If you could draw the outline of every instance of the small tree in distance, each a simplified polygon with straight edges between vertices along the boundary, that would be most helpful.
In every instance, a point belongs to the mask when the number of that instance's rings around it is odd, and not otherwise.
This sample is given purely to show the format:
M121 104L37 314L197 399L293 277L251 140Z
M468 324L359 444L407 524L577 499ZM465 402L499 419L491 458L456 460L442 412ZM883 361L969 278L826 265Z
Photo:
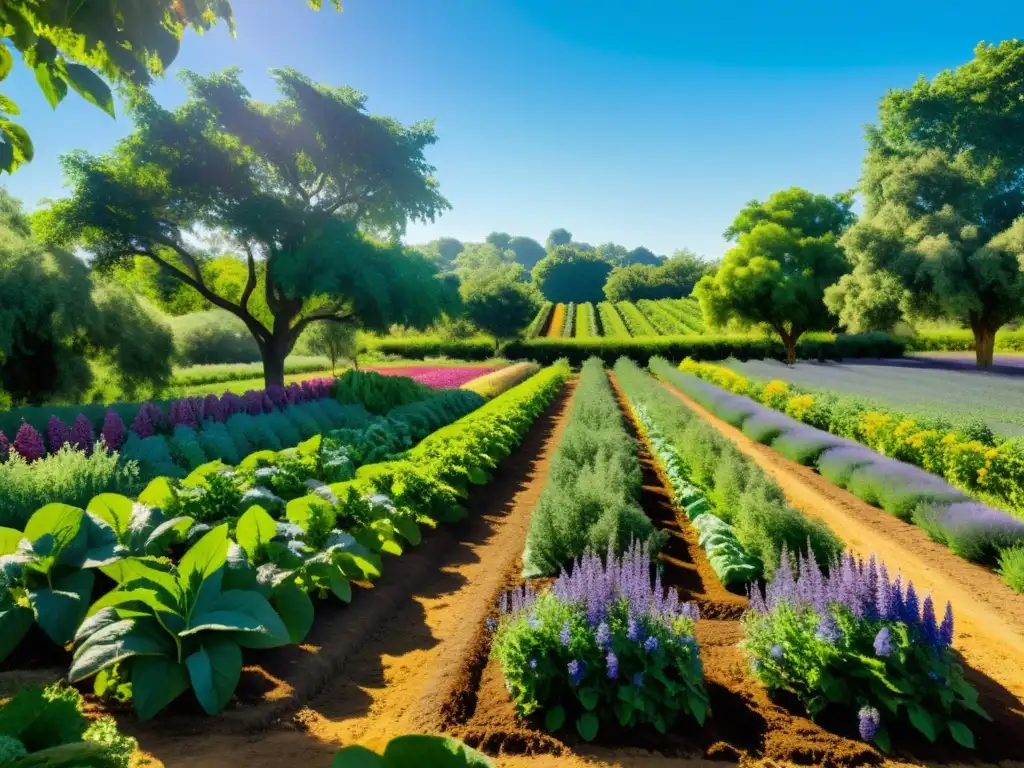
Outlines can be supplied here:
M328 357L331 361L332 375L336 375L337 364L339 360L351 360L358 369L358 355L360 351L357 329L350 324L336 323L319 323L306 330L306 342L310 352Z
M539 310L542 301L536 288L525 281L525 272L519 264L511 264L475 273L459 288L466 316L480 329L494 336L496 352L500 349L502 343L519 337Z

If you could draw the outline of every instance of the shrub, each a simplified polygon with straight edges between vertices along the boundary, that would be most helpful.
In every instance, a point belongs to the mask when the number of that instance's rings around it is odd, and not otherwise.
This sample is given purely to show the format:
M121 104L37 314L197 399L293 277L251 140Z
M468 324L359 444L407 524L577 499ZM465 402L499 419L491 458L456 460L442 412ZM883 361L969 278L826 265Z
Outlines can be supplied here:
M91 452L95 443L95 437L93 428L91 422L83 415L79 415L75 420L71 429L69 438L71 446L76 449L87 453Z
M137 434L131 433L121 450L121 454L127 459L136 461L139 467L140 475L144 478L150 478L162 475L170 477L183 477L186 473L175 463L171 454L167 439L162 435L156 435L140 438Z
M545 301L524 333L524 338L529 339L536 338L544 329L554 306L553 302ZM466 360L471 358L462 358Z
M845 489L854 470L871 463L877 459L877 454L869 449L856 446L837 446L826 450L817 458L816 467L821 474L831 482Z
M1024 544L1006 548L999 553L998 572L1005 583L1018 593L1024 593Z
M740 646L751 656L753 674L773 695L783 690L795 694L813 719L828 708L846 707L849 717L857 718L861 738L889 752L892 732L906 721L932 741L947 732L959 745L974 747L973 733L959 718L971 712L988 717L978 704L978 693L966 680L951 647L953 636L953 612L948 603L941 624L930 596L920 605L913 584L890 579L884 565L857 560L848 554L825 575L812 559L801 558L797 577L787 555L762 597L760 589L752 591L750 609L742 621L745 638Z
M656 550L661 541L649 520L637 504L641 486L641 473L635 444L626 431L620 412L601 362L593 358L584 365L563 436L552 460L547 481L530 521L524 556L524 574L528 576L552 575L589 551L623 551L633 541L651 542Z
M784 430L771 444L772 448L791 460L809 466L813 466L818 457L825 451L831 448L850 445L847 441L810 427L803 427L790 422L789 428Z
M0 463L6 462L10 455L10 444L5 434L0 430Z
M652 585L650 574L650 552L636 544L619 560L610 550L604 564L598 556L587 555L569 572L563 572L548 592L536 598L530 591L515 591L511 598L503 595L501 615L492 647L520 717L543 711L546 729L554 732L571 726L587 741L595 737L603 723L630 728L650 724L663 734L673 727L680 714L703 724L710 700L703 684L699 647L694 636L697 608L689 604L679 605L675 589L662 590L659 579Z
M913 466L881 457L856 469L851 472L846 486L852 493L868 503L879 506L900 519L910 520L913 511L918 504L925 501L949 503L966 500L966 496L939 478Z
M344 404L361 404L372 413L381 415L386 413L396 406L423 400L430 395L431 390L413 379L401 376L388 376L372 371L348 370L334 382L334 396L337 402Z
M49 452L54 453L70 441L70 430L62 420L55 416L51 416L47 426L46 434L49 447Z
M1024 543L1024 522L1001 511L976 502L956 502L949 504L938 502L923 502L913 511L913 521L919 525L935 540L946 545L957 555L979 563L993 564L1001 549Z
M101 436L104 443L108 450L113 451L117 450L122 446L126 436L126 431L124 423L119 414L113 410L108 410L105 415L101 431Z
M497 370L473 379L462 385L461 389L471 391L489 399L498 395L521 382L538 371L541 366L531 362L520 362Z
M186 366L206 364L247 363L258 362L261 358L259 348L252 334L241 320L225 311L216 309L172 318L172 331L174 338L175 362L179 365Z
M238 445L233 438L225 424L206 419L197 434L198 441L205 455L211 460L218 459L229 465L237 465L245 454L239 450Z
M23 421L16 435L13 445L15 452L28 463L36 461L46 456L46 451L42 436L34 427Z
M282 447L287 447L296 445L303 440L303 437L295 424L286 416L280 411L274 411L265 415L263 419L270 429L280 441Z
M133 496L142 488L137 462L121 460L117 454L109 454L105 451L94 451L89 455L66 446L56 453L29 464L13 451L8 461L0 464L0 526L21 530L32 513L48 503L57 502L84 508L95 495L107 492Z
M172 436L168 442L168 446L172 457L178 465L182 466L189 470L195 469L206 462L207 458L198 440L198 435L195 429L183 425L179 425L174 428Z

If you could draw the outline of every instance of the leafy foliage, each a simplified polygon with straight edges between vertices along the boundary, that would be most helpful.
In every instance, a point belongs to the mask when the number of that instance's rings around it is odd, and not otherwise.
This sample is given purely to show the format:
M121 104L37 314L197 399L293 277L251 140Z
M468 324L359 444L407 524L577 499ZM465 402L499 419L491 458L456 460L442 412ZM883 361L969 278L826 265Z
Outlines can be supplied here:
M415 768L424 764L439 768L489 768L493 765L486 757L457 740L443 736L409 735L393 738L386 746L383 754L379 755L364 747L357 745L342 747L335 755L330 768Z
M636 302L643 299L685 298L690 295L694 287L701 277L713 271L713 266L691 251L682 249L668 259L654 263L634 264L613 270L603 288L605 297L611 302L629 301Z
M460 293L465 313L475 326L498 339L508 339L520 336L537 312L542 300L535 286L524 282L525 274L523 267L517 264L504 266L475 273L461 284Z
M399 405L404 405L421 401L431 395L431 389L407 376L388 376L374 371L356 370L347 371L334 382L334 395L338 402L345 404L361 404L370 412L376 414L384 414Z
M593 251L577 249L567 244L556 248L537 264L532 271L533 281L547 300L554 302L576 302L597 301L601 299L603 286L612 267Z

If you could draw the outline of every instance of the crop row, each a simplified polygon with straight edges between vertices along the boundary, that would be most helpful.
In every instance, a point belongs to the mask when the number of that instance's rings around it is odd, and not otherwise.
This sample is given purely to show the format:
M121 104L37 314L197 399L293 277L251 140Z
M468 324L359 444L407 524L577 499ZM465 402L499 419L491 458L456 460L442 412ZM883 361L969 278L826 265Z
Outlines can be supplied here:
M575 333L575 328L577 308L577 304L572 302L571 302L566 305L566 313L564 325L562 331L561 336L568 338L574 337Z
M616 304L616 308L623 319L632 337L644 337L657 336L658 332L640 309L634 303L623 301Z
M597 311L592 303L588 302L578 305L574 338L581 339L599 338L601 334L598 322Z
M354 447L341 435L319 436L287 451L254 453L232 469L218 462L201 467L182 481L158 477L135 501L111 494L98 495L85 510L53 503L37 511L22 530L0 530L0 546L9 565L0 614L1 656L10 652L34 621L56 644L74 643L71 682L92 678L99 696L123 695L128 681L138 716L148 719L190 688L205 711L220 712L236 689L246 648L266 649L301 641L314 620L314 598L350 599L352 580L373 580L381 574L383 554L397 554L420 541L419 527L465 517L461 502L471 485L486 483L491 469L512 450L562 385L568 371L555 365L431 435L394 459L362 466L352 478ZM116 585L93 603L90 599L96 578L107 578ZM16 596L27 595L28 606Z
M533 339L539 337L542 333L547 325L548 319L553 311L554 305L552 302L544 302L531 322L524 333L525 339ZM389 351L388 340L383 340L383 343L379 344L377 348L383 348L384 351ZM463 359L481 359L483 358L467 357ZM493 346L488 348L488 352L493 352Z
M540 368L537 364L530 362L521 362L504 367L474 378L462 384L460 388L474 392L485 398L490 399L506 391L535 373Z
M1009 565L1021 561L1014 553L1024 541L1024 522L1002 511L974 501L936 475L914 466L880 454L853 441L807 425L745 397L734 394L674 368L663 360L652 361L652 370L661 378L691 397L715 415L742 430L753 439L771 446L788 458L817 469L825 477L869 503L880 507L901 519L919 524L933 539L946 545L957 555L982 564L994 564L1000 557L1004 557L1003 578L1017 588L1023 582L1021 573Z
M666 302L644 299L637 302L637 306L649 320L659 335L684 335L692 332L690 328L684 323L666 306Z
M626 339L630 338L630 332L618 311L613 303L605 301L598 304L597 308L601 329L601 338L615 340Z

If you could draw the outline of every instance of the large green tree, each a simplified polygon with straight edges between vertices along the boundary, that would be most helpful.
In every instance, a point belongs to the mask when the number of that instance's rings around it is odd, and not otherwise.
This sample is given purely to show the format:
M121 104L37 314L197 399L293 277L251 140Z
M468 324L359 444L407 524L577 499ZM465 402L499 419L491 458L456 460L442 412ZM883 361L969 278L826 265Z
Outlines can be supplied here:
M532 275L536 285L546 299L553 302L592 302L601 301L603 297L603 287L612 269L611 265L592 250L578 250L570 245L558 246L535 266Z
M829 197L795 188L773 193L765 202L753 201L743 208L724 235L738 242L726 254L716 273L702 277L694 290L708 324L725 325L731 318L747 324L765 324L778 334L785 347L788 361L795 361L797 341L804 332L829 327L829 313L823 302L824 289L850 270L836 240L853 220L851 192Z
M652 266L656 267L661 265L663 260L646 247L639 246L629 251L625 255L623 263L626 265L638 264Z
M683 298L689 296L697 282L704 275L713 272L713 266L691 251L684 249L675 253L672 257L659 261L659 266L636 264L616 269L610 275L603 289L606 297L609 301L636 301L643 299Z
M501 342L518 337L537 313L541 303L541 298L535 286L526 282L525 270L518 264L504 264L495 268L477 271L461 283L460 294L466 316L479 328L495 337L497 349Z
M430 121L404 126L394 119L366 114L364 96L353 89L316 84L293 70L272 70L282 98L272 105L253 100L234 69L206 77L184 73L190 99L175 111L164 110L148 94L139 93L132 105L135 131L104 156L75 153L62 160L72 194L39 214L39 230L54 242L84 247L101 271L141 256L158 263L165 272L193 288L213 305L239 317L255 338L262 355L266 385L283 383L284 360L303 331L314 322L345 323L381 331L393 323L422 328L436 317L443 288L432 265L421 254L406 252L397 242L409 219L430 220L449 206L439 192L423 150L437 140ZM243 256L247 281L237 299L220 293L206 279L195 233L212 230L228 235ZM389 243L370 239L368 233L390 236Z
M540 243L531 238L523 236L515 236L510 239L505 249L511 251L515 254L515 262L523 266L525 270L530 271L546 254L546 250Z
M921 77L910 89L890 90L880 103L878 124L867 129L868 149L861 185L865 201L865 215L840 241L854 267L853 276L830 291L829 301L853 323L870 324L872 316L890 317L898 304L912 316L951 318L973 329L978 368L992 366L995 334L1000 327L1024 312L1024 54L1024 42L1013 40L994 45L978 45L974 59L958 68L942 72L931 81ZM903 290L902 296L892 287L895 280Z
M546 242L547 250L552 251L558 247L568 245L572 240L572 234L567 230L563 228L557 228L550 231Z
M114 100L107 81L145 88L175 60L185 30L190 27L202 33L221 20L226 21L234 34L232 8L227 0L6 0L0 4L0 82L6 78L14 66L12 50L20 53L26 66L32 69L39 87L53 108L65 98L69 88L114 117ZM18 115L18 107L12 100L0 94L0 171L11 171L33 158L33 147L26 130L4 115ZM321 0L307 0L314 9L321 7ZM337 10L341 10L340 0L331 0Z

